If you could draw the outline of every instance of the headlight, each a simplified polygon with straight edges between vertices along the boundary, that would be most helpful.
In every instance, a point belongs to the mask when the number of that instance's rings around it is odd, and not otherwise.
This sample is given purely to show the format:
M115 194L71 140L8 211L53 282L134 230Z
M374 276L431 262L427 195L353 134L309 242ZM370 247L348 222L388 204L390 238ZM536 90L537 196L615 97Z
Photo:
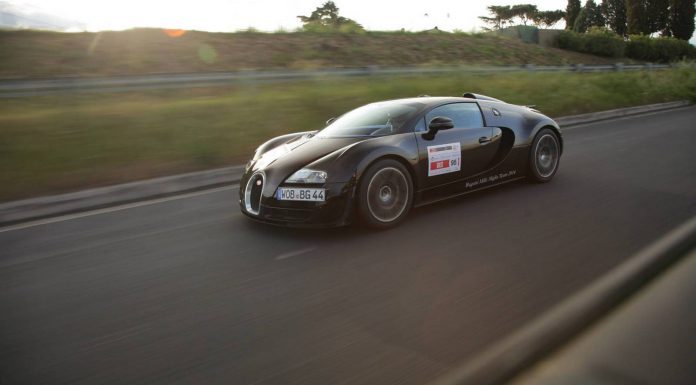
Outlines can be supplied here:
M286 180L287 183L325 183L327 178L327 173L324 171L320 171L308 169L301 169L293 174L288 178Z

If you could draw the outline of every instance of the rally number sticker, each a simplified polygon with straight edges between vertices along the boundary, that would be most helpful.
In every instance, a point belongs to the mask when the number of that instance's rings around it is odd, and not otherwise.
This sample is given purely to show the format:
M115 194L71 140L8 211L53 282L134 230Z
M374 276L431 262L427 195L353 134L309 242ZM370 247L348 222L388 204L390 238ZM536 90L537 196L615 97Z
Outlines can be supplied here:
M428 177L454 172L460 171L461 163L461 156L460 143L450 143L441 145L427 147L428 155Z

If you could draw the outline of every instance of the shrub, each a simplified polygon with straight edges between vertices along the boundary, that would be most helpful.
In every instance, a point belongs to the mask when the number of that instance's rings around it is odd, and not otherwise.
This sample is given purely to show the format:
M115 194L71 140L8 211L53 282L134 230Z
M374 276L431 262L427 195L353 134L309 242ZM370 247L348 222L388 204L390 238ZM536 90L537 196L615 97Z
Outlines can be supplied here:
M592 54L597 56L614 57L623 57L626 46L622 38L614 33L602 28L592 28L589 32L583 34L567 31L560 33L557 39L557 46L563 49Z
M606 29L593 27L589 32L584 35L587 40L586 47L587 52L598 56L615 57L623 57L625 50L625 42L620 36Z
M691 59L696 58L696 48L692 46L686 41L668 37L652 38L648 36L638 35L631 35L626 45L626 53L627 57L639 60L667 63L687 59Z
M564 31L557 37L556 44L559 48L601 56L618 58L625 56L633 59L654 62L668 63L681 60L696 59L696 48L686 41L667 37L652 38L644 35L631 35L628 41L624 41L621 37L603 28L591 28L588 33L582 34L569 31Z
M563 31L557 36L555 45L559 48L572 51L579 52L584 52L585 49L584 44L584 39L581 38L581 34L576 33L569 31Z
M649 36L639 35L631 35L629 40L626 45L626 56L638 60L655 61L654 52L652 45L652 40Z
M310 23L305 23L301 29L300 32L317 33L321 34L326 33L358 34L365 34L366 32L363 27L356 23L352 22L348 22L338 25L326 25L316 22L312 22Z

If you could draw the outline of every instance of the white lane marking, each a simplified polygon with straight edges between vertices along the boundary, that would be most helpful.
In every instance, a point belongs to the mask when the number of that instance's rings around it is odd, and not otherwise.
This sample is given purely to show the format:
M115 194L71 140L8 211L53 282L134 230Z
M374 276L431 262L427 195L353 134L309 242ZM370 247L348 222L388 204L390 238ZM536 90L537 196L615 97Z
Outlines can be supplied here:
M281 254L275 257L276 262L277 261L282 260L309 253L317 249L319 247L315 246L312 246L307 248L291 252Z
M178 195L119 205L111 207L55 217L27 222L0 228L0 233L23 229L81 218L130 209L145 206L168 202L183 199L209 194L221 191L238 189L238 186L225 186L212 189L194 192Z

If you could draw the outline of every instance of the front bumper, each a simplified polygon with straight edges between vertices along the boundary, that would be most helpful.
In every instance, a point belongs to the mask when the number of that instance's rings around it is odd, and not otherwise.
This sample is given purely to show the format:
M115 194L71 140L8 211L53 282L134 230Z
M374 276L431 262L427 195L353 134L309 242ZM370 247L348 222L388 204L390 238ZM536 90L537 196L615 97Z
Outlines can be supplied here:
M325 227L336 227L350 224L353 218L353 211L354 183L350 182L340 183L327 183L322 186L312 185L305 185L312 188L322 187L326 189L324 202L281 201L276 198L275 192L277 188L272 191L265 191L261 196L257 214L247 211L244 199L244 191L248 178L243 178L240 182L240 190L239 203L242 213L257 221L281 226L314 228ZM296 185L282 184L277 187L306 187L303 185Z

